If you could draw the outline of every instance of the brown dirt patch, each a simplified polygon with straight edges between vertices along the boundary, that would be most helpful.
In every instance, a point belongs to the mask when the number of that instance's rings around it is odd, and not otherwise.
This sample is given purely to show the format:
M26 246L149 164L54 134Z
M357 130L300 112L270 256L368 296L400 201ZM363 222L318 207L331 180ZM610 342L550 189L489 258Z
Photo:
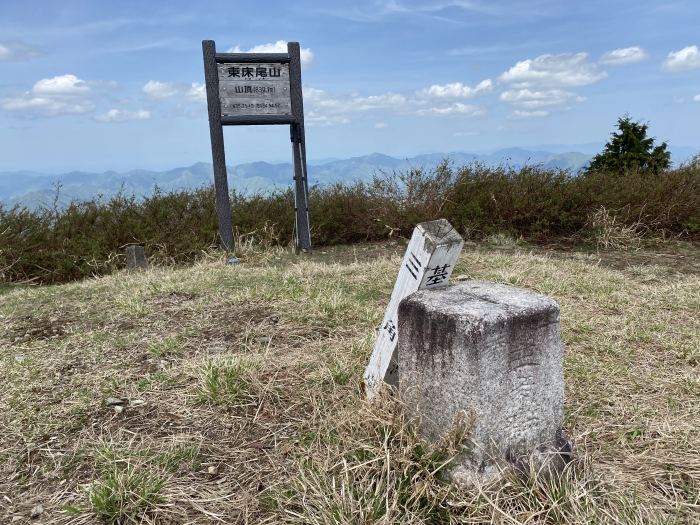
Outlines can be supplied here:
M47 318L45 317L39 318L31 316L25 316L20 318L18 324L10 330L9 339L15 343L23 343L37 341L42 341L61 338L66 335L68 327L74 322L66 318L56 317Z

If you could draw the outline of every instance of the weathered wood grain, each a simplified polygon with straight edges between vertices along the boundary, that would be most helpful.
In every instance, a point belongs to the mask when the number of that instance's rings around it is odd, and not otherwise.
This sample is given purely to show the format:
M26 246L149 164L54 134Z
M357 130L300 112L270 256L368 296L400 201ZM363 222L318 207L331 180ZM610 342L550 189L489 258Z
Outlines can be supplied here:
M215 57L216 63L244 63L248 64L253 63L266 63L270 62L277 63L288 63L290 60L288 53L216 53Z
M231 63L229 64L218 64L219 96L221 104L221 115L226 116L253 115L292 115L289 64L275 63L248 64L244 63ZM276 72L277 76L271 76L272 72Z
M463 241L447 220L441 219L418 224L415 228L403 259L391 297L376 339L374 349L364 375L367 396L371 399L376 395L383 381L394 386L398 385L398 362L396 351L398 340L398 306L403 298L420 289L446 286L463 246Z
M292 116L296 122L291 125L290 132L293 150L295 187L296 243L297 250L312 251L308 199L308 191L306 157L306 153L304 137L304 117L301 72L300 49L299 42L288 42L288 49L290 60L289 68L290 78Z
M223 129L221 121L221 106L219 96L218 74L215 59L216 53L214 41L206 40L202 42L205 79L212 153L216 199L216 204L219 228L219 233L223 247L229 251L233 249L234 242L232 224L232 217L228 186L224 146Z

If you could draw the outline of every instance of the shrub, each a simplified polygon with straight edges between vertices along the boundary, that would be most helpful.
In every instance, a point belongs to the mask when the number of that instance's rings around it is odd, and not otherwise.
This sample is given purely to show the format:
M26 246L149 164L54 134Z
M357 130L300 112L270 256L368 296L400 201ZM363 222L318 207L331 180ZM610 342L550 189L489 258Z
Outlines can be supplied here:
M648 125L638 121L634 121L627 115L618 119L618 133L612 133L611 138L605 146L604 151L595 156L588 167L587 171L603 171L615 173L623 173L629 171L649 171L655 174L659 174L668 169L671 163L671 154L667 149L667 144L664 142L657 146L654 143L655 138L647 137Z
M465 236L479 240L500 233L534 242L566 237L595 238L594 214L603 208L614 214L616 228L632 228L636 231L700 237L700 167L697 162L658 174L648 170L617 173L594 171L575 176L564 170L547 170L533 165L518 169L505 166L494 168L473 164L457 168L445 161L433 170L413 169L403 172L377 173L370 182L339 183L311 188L310 205L313 244L320 245L377 241L394 236L408 237L417 222L445 217ZM206 187L195 190L166 193L158 191L142 201L122 193L111 199L74 202L63 210L52 209L0 208L0 282L57 283L110 272L125 265L123 247L130 243L143 243L150 261L156 264L177 264L190 262L217 243L217 222L213 187ZM291 244L294 237L294 197L291 189L249 196L233 192L231 196L235 234L240 246L258 243L266 246Z

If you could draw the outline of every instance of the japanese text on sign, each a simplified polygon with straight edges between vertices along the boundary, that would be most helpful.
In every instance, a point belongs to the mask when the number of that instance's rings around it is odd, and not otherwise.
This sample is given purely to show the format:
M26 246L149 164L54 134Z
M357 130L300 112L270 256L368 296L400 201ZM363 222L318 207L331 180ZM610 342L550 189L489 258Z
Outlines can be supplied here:
M228 116L249 115L291 115L291 95L289 71L289 64L283 63L247 64L227 63L218 65L219 89L222 115Z
M281 77L281 67L241 67L231 66L227 68L228 76L227 78L268 78Z

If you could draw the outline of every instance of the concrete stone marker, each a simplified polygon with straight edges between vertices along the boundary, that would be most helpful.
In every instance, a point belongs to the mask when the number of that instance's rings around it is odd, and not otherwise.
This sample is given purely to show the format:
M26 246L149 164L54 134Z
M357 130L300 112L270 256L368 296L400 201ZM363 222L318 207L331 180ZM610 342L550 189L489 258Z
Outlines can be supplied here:
M563 346L560 340L559 305L549 297L511 286L479 281L470 281L437 290L421 290L400 302L398 314L399 332L398 350L400 374L400 391L410 417L415 418L421 434L434 442L460 423L467 426L467 446L448 475L454 480L468 485L498 479L504 467L526 468L530 464L537 468L561 468L570 456L570 444L562 434L564 389L563 374Z
M142 270L147 268L147 262L145 254L144 247L139 245L128 245L125 249L125 253L127 264L127 269L131 271L138 270Z
M432 289L446 286L463 247L463 240L446 219L439 219L418 224L415 228L402 261L388 307L378 333L373 351L364 375L367 398L372 399L380 389L382 382L398 387L399 368L395 351L397 343L398 321L398 305L403 298L419 289Z

